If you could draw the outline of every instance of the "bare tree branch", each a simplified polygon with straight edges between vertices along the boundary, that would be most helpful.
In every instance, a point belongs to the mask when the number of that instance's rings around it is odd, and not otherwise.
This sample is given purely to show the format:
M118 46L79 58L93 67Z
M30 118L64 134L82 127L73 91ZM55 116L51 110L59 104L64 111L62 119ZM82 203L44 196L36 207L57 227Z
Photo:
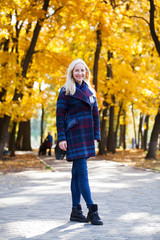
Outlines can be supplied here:
M48 18L49 18L56 14L59 10L63 8L65 6L61 6L55 10L51 15L45 17Z
M45 19L47 17L44 17L38 20L34 30L31 42L25 57L22 67L23 67L22 76L22 77L26 77L26 75L28 68L29 64L31 60L32 55L33 55L36 44L39 34L39 33L41 29L42 23ZM43 8L42 8L46 13L49 6L49 1L51 0L44 0Z
M149 21L143 17L134 15L131 16L124 14L121 15L128 17L129 18L136 18L144 20L148 25L150 25Z
M160 57L160 42L156 33L155 27L154 18L155 7L154 0L149 0L150 4L150 25L149 23L151 35L156 47L156 49Z
M115 0L110 0L110 2L111 5L113 8L114 9L120 6L121 6L127 2L129 1L127 0L123 0L122 3L116 4ZM105 0L103 0L103 3L108 4L109 2L108 2Z

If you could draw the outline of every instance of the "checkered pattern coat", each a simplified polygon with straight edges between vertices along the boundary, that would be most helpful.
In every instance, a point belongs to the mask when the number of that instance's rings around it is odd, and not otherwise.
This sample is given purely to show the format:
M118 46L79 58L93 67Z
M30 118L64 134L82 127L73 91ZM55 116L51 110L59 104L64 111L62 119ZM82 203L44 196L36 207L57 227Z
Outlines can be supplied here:
M95 156L95 149L94 140L100 140L100 131L99 114L98 110L96 97L93 97L93 93L89 89L85 82L85 87L84 91L77 87L76 86L76 91L74 95L66 96L64 88L62 88L59 94L57 102L57 112L56 110L57 123L56 121L57 126L58 142L66 140L67 142L67 149L66 158L69 162L81 158Z

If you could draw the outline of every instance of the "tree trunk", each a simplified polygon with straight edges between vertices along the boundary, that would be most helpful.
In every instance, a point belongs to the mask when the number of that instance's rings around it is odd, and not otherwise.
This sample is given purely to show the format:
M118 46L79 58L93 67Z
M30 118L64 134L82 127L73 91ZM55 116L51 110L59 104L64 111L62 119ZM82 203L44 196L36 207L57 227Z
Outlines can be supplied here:
M120 128L120 136L119 143L119 147L123 147L123 149L126 149L126 124L122 125L121 123Z
M9 134L8 130L10 119L10 117L6 115L5 114L4 118L0 118L0 159L4 158L3 157L3 152L5 143L8 143Z
M149 121L149 116L148 114L145 118L144 131L144 149L146 152L147 148L147 141L148 135Z
M16 143L16 150L21 150L22 148L23 136L22 125L19 123L18 133Z
M4 122L2 118L1 120L3 121L1 121L3 125L1 125L2 129L0 134L1 136L0 138L2 139L1 142L1 144L4 146L1 146L0 151L0 155L1 155L4 153L2 152L4 147L6 137L5 136L6 134L8 139L9 135L8 130L11 117L9 116L4 116L4 120ZM18 45L19 29L17 27L17 22L16 24L16 36L15 40L16 44L15 45L12 49L12 53L14 49L15 46L15 49L16 47L17 59L17 64L18 62ZM7 90L3 88L2 87L2 92L0 92L0 101L3 102L4 102L3 98L6 99L4 98L7 92ZM3 49L4 51L8 51L9 53L9 47L10 39L7 39L4 44L4 48ZM19 96L19 95L16 89L14 95L14 96L12 100L13 101L17 101ZM7 121L5 121L5 120L7 117ZM5 66L7 63L4 64L4 65ZM4 137L4 141L3 139Z
M3 152L5 143L8 143L8 138L9 136L8 129L10 121L10 117L6 115L5 114L3 118L0 118L0 159L4 158L3 157ZM4 52L8 52L9 48L10 39L6 39L3 44L3 50ZM0 92L0 102L4 103L2 102L6 101L4 100L6 93L6 89L4 89L3 86ZM0 66L1 67L5 67L7 63L7 62L2 65L4 66Z
M160 108L159 111L156 116L155 121L152 132L150 141L149 145L149 149L147 155L146 154L146 159L156 159L157 147L158 140L158 136L160 133Z
M94 59L93 74L93 84L95 88L96 92L97 90L97 86L98 86L97 82L98 78L98 64L101 50L102 42L101 37L100 22L98 25L98 28L96 32L97 36L97 41L95 55ZM100 142L99 145L101 144Z
M29 121L23 123L23 131L24 129L23 136L24 136L23 141L22 150L25 151L30 151L32 150L31 145L31 133L30 120L27 120Z
M156 116L154 126L151 135L150 143L149 144L149 148L148 152L146 156L146 159L154 159L156 158L157 148L158 139L158 135L160 132L160 105L159 107L159 111L157 115ZM157 51L160 57L160 42L158 38L158 36L155 30L155 22L154 24L155 15L154 17L155 7L154 0L149 0L150 4L150 22L149 27L150 25L150 32L155 45Z
M141 149L144 149L144 135L145 121L145 115L142 114L142 122L141 135Z
M28 68L32 58L32 56L34 52L37 41L42 25L42 23L45 19L45 17L38 20L34 30L32 39L29 47L24 60L23 63L22 68L23 66L22 77L24 77L25 79L27 72ZM30 121L26 122L27 123L22 122L23 129L22 127L21 131L25 131L22 134L23 137L20 138L20 142L17 142L17 146L19 150L19 148L22 150L31 150L30 135ZM46 12L48 8L50 0L44 0L43 8L42 9ZM22 141L22 146L19 145L21 142ZM23 139L23 141L21 140Z
M116 130L115 135L115 148L117 148L117 137L119 125L121 112L123 104L123 102L121 102L119 106L119 110L117 120Z
M41 145L43 141L44 127L44 108L42 107L41 121Z
M107 77L108 79L113 78L112 66L110 62L108 65L107 63ZM112 57L113 59L113 54L109 49L108 54L108 60L109 62Z
M116 152L115 149L115 143L114 128L114 106L110 106L109 123L109 129L107 141L107 151L110 152L114 153Z
M123 148L125 151L126 147L126 113L124 113L124 119L123 132Z
M45 15L44 17L40 19L37 23L35 27L30 45L24 60L22 65L23 69L22 73L22 77L26 77L26 75L28 68L30 62L33 54L39 34L40 31L42 26L42 23L45 19ZM4 118L2 120L3 125L1 125L0 143L0 157L4 156L3 155L3 153L4 145L9 134L8 135L8 130L10 119L10 117L6 116L4 116ZM44 0L43 8L42 9L46 12L48 8L49 4L49 0ZM17 90L16 89L15 94L13 100L13 101L17 99L18 99L19 95L21 97L22 94L17 92ZM8 51L8 50L9 42L5 50L3 51ZM26 140L26 144L27 146L29 142L27 138ZM27 147L31 149L31 146L29 146ZM25 132L23 135L25 136ZM28 130L27 132L29 132Z
M101 30L99 29L100 25L100 23L96 32L97 34L97 44L96 48L94 61L93 72L93 83L95 87L96 92L97 91L97 87L98 71L98 65L100 53L102 45L101 36Z
M16 148L17 150L26 151L31 151L32 149L31 150L30 134L30 120L26 121L28 122L20 122L19 125L18 138L17 136Z
M115 149L115 141L114 124L114 104L113 106L110 106L109 117L109 128L107 142L107 151L110 152L114 153L116 152ZM107 64L107 77L108 79L113 78L112 67L112 65L111 64ZM113 57L113 53L109 51L108 52L108 61ZM112 99L113 105L115 102L115 97L116 96L112 95Z
M142 142L140 142L142 130L142 122L143 116L141 112L140 114L139 123L138 136L138 140L137 149L141 148L140 147L140 144L142 144Z
M15 138L16 128L17 122L14 122L12 123L13 127L12 125L12 130L9 137L9 148L10 156L15 156Z
M123 112L123 119L121 120L120 129L120 134L119 143L119 147L123 147L123 149L126 149L126 114L124 110Z
M119 148L123 146L123 126L124 125L120 124L120 130L119 143Z
M104 108L106 109L103 109L102 115L101 126L101 141L99 143L99 154L101 154L101 155L106 153L106 134L107 136L106 131L106 125L107 119L106 119L108 108Z
M25 58L23 62L23 66L22 77L26 77L27 72L28 68L30 62L35 49L35 48L38 38L42 25L42 24L45 19L45 15L44 17L38 20L35 27L32 38L30 45L26 54ZM44 10L46 12L48 8L49 4L49 1L51 0L44 0L44 2L42 10Z
M149 23L150 28L150 32L153 40L155 44L156 49L160 57L160 42L158 38L158 35L156 34L154 20L155 16L154 18L155 7L154 0L149 0L150 4L150 25Z
M133 103L132 104L132 114L133 120L134 134L134 138L136 149L137 147L137 142L136 129L135 118L134 114Z

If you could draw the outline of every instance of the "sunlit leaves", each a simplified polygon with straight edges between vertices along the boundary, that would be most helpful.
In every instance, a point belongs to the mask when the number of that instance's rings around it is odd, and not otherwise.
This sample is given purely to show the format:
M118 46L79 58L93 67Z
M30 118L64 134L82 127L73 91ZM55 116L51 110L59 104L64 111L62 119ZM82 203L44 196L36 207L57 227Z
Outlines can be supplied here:
M133 102L136 108L140 109L144 113L154 113L159 101L160 61L153 42L150 35L148 23L149 19L149 2L145 0L139 1L115 1L115 5L109 3L112 1L74 0L67 1L65 0L56 1L50 0L50 5L38 39L36 45L35 50L30 63L26 79L21 79L23 61L31 41L37 20L44 18L44 13L42 10L43 0L8 0L6 1L2 0L0 8L0 63L1 67L0 78L0 92L4 88L6 92L1 100L0 109L0 117L4 114L10 115L14 120L18 121L31 118L41 104L46 105L50 101L56 101L55 97L59 88L65 83L66 70L70 62L76 58L81 58L85 60L92 72L96 46L96 29L101 29L102 47L99 63L98 82L98 97L99 107L102 108L103 94L106 94L106 100L109 104L113 104L112 99L113 94L116 100L115 105L122 101L124 107ZM156 8L156 12L155 24L158 35L160 31L160 0L155 0ZM107 70L106 67L109 63L112 67L113 75L113 79L106 79ZM23 94L23 98L13 102L15 89ZM113 52L113 58L108 61L108 51ZM5 50L6 39L9 41L8 46ZM41 88L44 83L45 89Z

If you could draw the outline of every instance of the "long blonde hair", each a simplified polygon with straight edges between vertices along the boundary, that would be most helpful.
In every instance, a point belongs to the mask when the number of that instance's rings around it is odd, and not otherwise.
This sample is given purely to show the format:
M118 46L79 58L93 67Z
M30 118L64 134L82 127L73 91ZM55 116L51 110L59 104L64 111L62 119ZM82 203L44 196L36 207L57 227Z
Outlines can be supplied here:
M75 81L73 77L73 70L76 64L81 63L85 66L86 70L86 76L84 80L93 94L94 96L95 94L95 90L91 87L90 80L90 71L88 67L85 62L81 59L77 59L73 61L72 61L68 68L67 72L66 83L65 82L64 86L66 93L64 94L68 95L72 95L74 94L76 90L76 86Z

